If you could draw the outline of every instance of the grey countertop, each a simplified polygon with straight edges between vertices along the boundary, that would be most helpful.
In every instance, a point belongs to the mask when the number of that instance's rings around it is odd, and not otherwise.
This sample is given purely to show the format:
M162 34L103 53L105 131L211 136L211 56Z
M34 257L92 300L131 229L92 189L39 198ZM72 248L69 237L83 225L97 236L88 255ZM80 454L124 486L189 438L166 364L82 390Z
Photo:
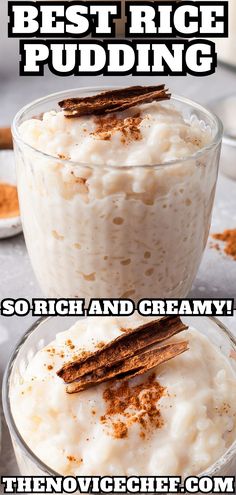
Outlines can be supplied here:
M18 78L16 62L0 75L0 125L6 125L10 123L17 110L24 104L33 99L61 89L73 87L142 83L147 84L153 83L156 79L135 77L117 78L107 77L61 78L47 74L44 78ZM0 298L10 297L15 298L24 297L29 298L42 296L31 268L22 234L13 238L0 241ZM191 297L236 297L236 263L208 246L204 255L200 269L191 292ZM207 105L212 100L227 93L232 93L236 88L236 72L219 66L216 74L206 78L178 77L168 78L167 82L172 91L189 97ZM218 184L212 223L212 232L220 232L227 228L236 228L236 183L220 174ZM33 319L30 315L24 318L12 317L8 318L0 317L0 381L10 354L16 342L29 326ZM0 459L0 473L6 475L16 475L17 469L5 424L3 430L2 453ZM227 318L227 322L236 334L236 318ZM15 43L15 40L10 40L10 44Z

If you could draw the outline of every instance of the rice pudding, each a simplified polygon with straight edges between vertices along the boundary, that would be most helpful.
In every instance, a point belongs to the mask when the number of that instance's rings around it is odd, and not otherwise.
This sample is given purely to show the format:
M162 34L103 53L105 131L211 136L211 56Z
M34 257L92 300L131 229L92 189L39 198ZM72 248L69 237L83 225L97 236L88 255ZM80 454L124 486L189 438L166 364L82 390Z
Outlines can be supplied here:
M220 141L213 143L216 136L216 125L200 106L194 112L189 102L172 100L140 105L105 117L87 116L72 119L66 118L64 110L45 111L41 118L28 118L21 123L15 136L15 146L19 194L24 233L32 264L43 291L48 297L83 297L88 300L92 297L129 297L135 300L145 297L185 297L190 289L198 268L208 235L219 161Z
M189 347L188 351L135 378L125 381L103 383L74 394L68 394L63 381L57 374L58 369L79 354L95 351L121 334L128 328L135 328L153 319L135 314L131 317L92 317L80 320L66 331L57 334L55 340L29 358L29 363L10 384L10 404L16 427L34 454L50 468L63 475L104 475L147 476L176 475L185 476L199 474L223 455L236 438L236 374L226 358L208 338L192 327L171 338L174 343L187 339ZM22 474L41 474L31 463L27 469L25 454L18 452L18 462Z

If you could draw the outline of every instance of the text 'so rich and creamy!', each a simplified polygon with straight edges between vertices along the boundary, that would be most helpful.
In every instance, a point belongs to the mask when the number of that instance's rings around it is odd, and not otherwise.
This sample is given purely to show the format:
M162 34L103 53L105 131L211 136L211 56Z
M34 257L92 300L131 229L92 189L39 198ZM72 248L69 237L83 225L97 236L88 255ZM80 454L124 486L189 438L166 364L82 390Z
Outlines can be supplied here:
M10 404L16 427L26 443L35 455L51 469L63 475L106 475L145 476L178 475L184 477L201 473L221 457L233 443L236 437L236 375L229 361L209 339L193 327L186 327L176 316L156 320L135 314L131 317L102 317L82 319L67 330L57 334L55 340L30 356L27 366L10 381ZM140 373L131 371L134 361L139 359L140 351L144 357L147 352L160 354L158 366L150 365ZM27 457L16 447L18 462L22 474L40 474L32 464L27 468ZM108 360L113 372L113 380L100 382L104 372L108 375L104 358ZM126 364L110 363L111 354L115 355L118 348ZM122 369L122 379L118 380L117 368ZM75 378L75 382L66 386L64 381L70 382ZM89 381L83 378L89 370ZM91 375L96 383L90 382ZM156 341L155 352L152 344ZM151 350L145 351L150 344ZM126 375L124 380L124 365Z
M93 107L94 114L76 114L76 110L70 113L67 109L46 111L41 117L33 118L33 112L39 114L44 108L57 107L60 96L56 95L45 105L43 100L28 110L24 111L16 122L15 144L19 194L24 232L29 253L36 275L45 294L51 297L114 297L129 297L135 300L145 297L182 297L187 295L197 271L208 235L216 183L221 139L217 121L207 110L182 99L176 99L140 104L108 114L96 115Z

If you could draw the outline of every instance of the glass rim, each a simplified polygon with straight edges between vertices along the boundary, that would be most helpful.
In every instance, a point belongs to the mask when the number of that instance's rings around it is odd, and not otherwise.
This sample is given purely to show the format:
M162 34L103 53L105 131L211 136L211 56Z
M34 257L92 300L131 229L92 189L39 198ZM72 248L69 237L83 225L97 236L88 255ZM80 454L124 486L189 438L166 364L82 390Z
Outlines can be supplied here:
M25 453L32 463L36 464L37 468L51 476L61 476L61 474L55 471L47 465L32 451L19 432L11 411L10 396L9 391L11 374L15 361L20 350L31 334L37 329L39 325L55 317L53 316L42 316L33 323L19 340L16 345L10 357L3 377L2 394L3 411L10 435L21 449ZM198 476L213 476L215 472L217 474L218 469L232 459L236 454L236 439L229 447L213 464L197 475ZM225 334L235 348L236 346L236 338L223 322L214 316L203 316L207 319L213 321L216 326Z
M79 88L75 88L50 94L44 97L37 99L21 108L14 117L11 128L13 137L16 141L20 143L30 150L35 152L46 159L56 159L60 164L74 166L82 166L90 169L99 168L103 168L115 170L129 170L141 168L145 168L149 169L156 168L161 168L176 165L181 163L185 163L190 160L196 160L201 157L206 153L217 147L221 141L223 136L223 124L217 115L209 109L187 98L173 94L171 96L171 100L183 103L202 112L215 123L216 131L214 138L202 148L194 153L185 157L168 161L164 163L135 165L114 165L94 164L83 162L78 162L70 160L66 160L41 151L27 143L20 135L18 131L18 124L23 114L31 109L36 105L49 101L54 98L63 99L63 95L67 95L72 97L74 93L78 94L85 93L97 93L111 89L118 89L122 86L99 86L93 87L89 87Z

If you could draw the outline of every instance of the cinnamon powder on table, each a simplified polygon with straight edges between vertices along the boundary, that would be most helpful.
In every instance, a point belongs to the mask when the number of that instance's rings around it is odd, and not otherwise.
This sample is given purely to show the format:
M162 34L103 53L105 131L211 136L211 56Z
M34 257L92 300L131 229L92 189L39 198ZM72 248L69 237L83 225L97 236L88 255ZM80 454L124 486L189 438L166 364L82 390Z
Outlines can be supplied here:
M236 229L226 229L224 232L220 233L213 234L212 237L213 239L224 242L225 244L224 249L224 253L229 256L235 260L236 260ZM213 244L210 246L220 251L220 247L219 244Z
M19 206L17 190L16 186L10 184L4 183L0 183L0 218L7 218L14 217L19 215Z

